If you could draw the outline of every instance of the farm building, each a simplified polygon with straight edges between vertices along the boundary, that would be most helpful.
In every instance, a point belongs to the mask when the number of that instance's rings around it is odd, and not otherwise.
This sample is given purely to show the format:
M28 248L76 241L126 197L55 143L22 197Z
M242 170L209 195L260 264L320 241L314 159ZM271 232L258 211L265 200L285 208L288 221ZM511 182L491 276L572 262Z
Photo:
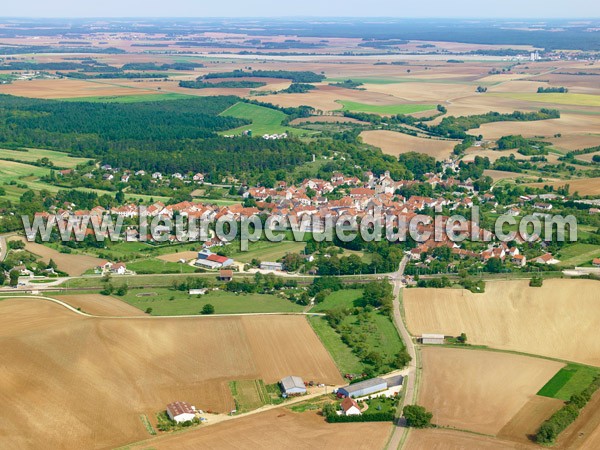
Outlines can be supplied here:
M592 262L592 265L595 267L600 267L600 258L594 258Z
M339 388L337 392L338 396L342 396L356 398L365 396L381 391L386 390L388 387L387 381L381 378L374 378L352 384L342 388Z
M195 408L186 402L177 401L167 405L167 413L170 419L178 423L194 420L195 416Z
M231 281L233 277L233 271L228 269L221 269L220 272L219 276L219 280L224 281Z
M440 345L444 344L444 335L442 334L422 334L421 338L421 342L424 344L435 344Z
M278 271L282 271L283 269L283 265L282 263L270 262L262 262L260 265L260 269L263 270Z
M280 382L281 387L283 392L285 396L294 395L306 394L307 390L302 379L297 376L290 376L283 378Z
M357 402L353 398L347 397L341 402L341 407L344 414L344 415L348 416L353 415L360 415L361 411L359 406Z
M209 249L204 249L198 253L198 258L194 265L212 269L218 269L232 265L235 262L230 258L212 253Z

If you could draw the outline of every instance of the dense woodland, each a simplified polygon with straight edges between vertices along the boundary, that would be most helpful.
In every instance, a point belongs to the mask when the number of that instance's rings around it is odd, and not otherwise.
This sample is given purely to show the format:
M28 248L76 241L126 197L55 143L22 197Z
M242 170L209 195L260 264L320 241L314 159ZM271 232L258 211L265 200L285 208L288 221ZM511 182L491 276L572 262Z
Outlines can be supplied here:
M249 77L266 78L289 79L296 83L313 83L322 81L325 79L325 75L315 73L310 71L296 71L274 70L253 70L251 71L235 70L231 72L211 73L204 76L205 79L224 78L242 78Z
M187 81L183 80L179 82L179 86L185 88L195 89L218 88L250 88L252 89L264 86L267 84L262 82L243 80L232 80L216 82L212 82L202 81L202 77L200 77L194 81Z

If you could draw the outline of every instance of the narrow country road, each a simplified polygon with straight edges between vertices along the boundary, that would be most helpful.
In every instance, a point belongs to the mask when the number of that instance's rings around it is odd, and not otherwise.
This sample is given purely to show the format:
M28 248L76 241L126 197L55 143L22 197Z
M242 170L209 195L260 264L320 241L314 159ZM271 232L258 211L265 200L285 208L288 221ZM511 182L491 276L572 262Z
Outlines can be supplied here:
M406 346L407 351L411 358L408 369L408 375L405 379L403 388L404 394L402 404L398 406L400 411L407 405L414 404L416 400L416 389L417 369L418 365L416 349L412 337L408 331L402 317L399 297L403 288L402 277L409 258L405 256L400 263L398 271L391 275L390 280L393 284L394 288L393 315L394 323L402 339ZM409 430L405 425L404 420L399 420L395 426L387 446L387 450L395 450L399 448L403 442Z
M0 235L0 262L4 261L6 257L7 253L7 241L6 239L7 235Z

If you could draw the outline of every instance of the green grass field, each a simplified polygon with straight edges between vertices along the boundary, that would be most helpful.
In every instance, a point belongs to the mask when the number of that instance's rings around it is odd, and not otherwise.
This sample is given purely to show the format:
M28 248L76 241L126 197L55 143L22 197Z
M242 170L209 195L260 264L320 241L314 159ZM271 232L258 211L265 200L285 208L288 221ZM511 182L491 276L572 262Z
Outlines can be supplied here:
M301 242L289 242L285 241L278 243L263 241L251 243L247 252L238 251L231 255L232 258L239 262L248 263L253 259L257 259L264 262L265 261L274 262L283 257L288 253L299 253L303 251L305 247L305 243Z
M573 394L577 394L583 391L593 380L600 372L600 369L591 367L574 364L569 364L558 372L547 382L537 394L538 395L567 401Z
M489 93L488 95L499 97L510 98L520 100L535 102L570 105L585 106L600 106L600 95L571 93L517 93Z
M349 308L357 306L356 301L362 297L363 290L353 289L341 289L343 290L336 291L327 296L323 302L316 304L314 308L310 311L315 312L321 312L342 307Z
M244 131L248 130L252 130L253 136L261 136L265 134L283 133L291 128L280 125L287 116L282 112L274 109L242 102L238 102L220 114L222 116L239 118L252 120L252 124L240 127L227 131L221 134L240 134Z
M361 112L390 115L403 114L408 114L437 109L435 105L404 104L388 105L373 105L356 102L341 100L336 101L342 105L342 110L347 111Z
M150 288L148 289L131 289L122 299L128 303L144 311L148 308L152 308L152 315L161 316L192 315L199 314L204 304L213 304L216 314L255 313L301 312L303 307L271 294L239 294L222 291L213 291L203 295L189 295L187 291L177 291L167 288ZM119 281L115 278L112 283L117 287L120 285ZM139 294L152 294L156 294L139 296Z
M324 317L320 316L311 316L307 319L332 357L338 368L342 374L349 373L362 373L364 367L360 360L342 340L339 334L334 331L329 325Z
M577 243L567 246L563 249L561 249L557 256L560 261L560 265L580 265L589 264L595 258L600 256L600 245ZM580 240L581 236L579 236Z
M171 100L190 99L190 95L175 93L159 93L159 92L151 94L112 96L97 96L59 99L57 100L72 102L82 102L105 103L134 103L145 102L166 101Z
M237 413L241 413L248 412L270 403L270 397L263 380L242 380L240 381L233 381L229 382L229 387L235 402Z
M40 159L45 157L51 160L55 166L65 168L72 168L80 164L83 164L91 160L84 158L78 158L69 156L67 153L42 149L28 149L25 151L21 151L5 149L0 149L0 159L11 159L17 161L21 161L26 163L31 162L35 162Z
M126 264L128 269L140 274L158 274L181 273L192 273L196 271L196 268L188 265L175 262L169 262L152 258L143 260L135 261Z

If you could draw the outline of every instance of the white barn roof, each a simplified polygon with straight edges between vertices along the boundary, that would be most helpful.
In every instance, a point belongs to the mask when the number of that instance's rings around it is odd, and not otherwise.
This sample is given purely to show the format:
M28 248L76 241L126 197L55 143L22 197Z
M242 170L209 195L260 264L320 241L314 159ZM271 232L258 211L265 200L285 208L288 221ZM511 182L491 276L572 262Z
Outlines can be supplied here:
M281 384L284 390L288 391L296 389L306 390L306 388L303 381L301 377L295 376L290 376L286 377L281 380Z

